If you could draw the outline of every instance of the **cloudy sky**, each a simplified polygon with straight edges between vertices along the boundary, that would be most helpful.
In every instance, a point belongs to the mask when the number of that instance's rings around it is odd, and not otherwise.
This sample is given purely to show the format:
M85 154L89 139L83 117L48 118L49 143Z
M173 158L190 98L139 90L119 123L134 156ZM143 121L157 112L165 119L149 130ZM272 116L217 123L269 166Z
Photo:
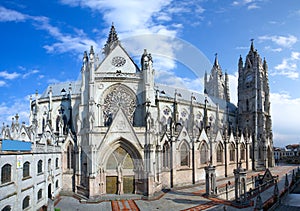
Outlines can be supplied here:
M1 48L0 59L0 121L10 124L11 118L15 113L19 113L21 120L28 123L29 97L37 91L42 94L48 84L75 80L79 79L83 52L92 45L102 59L101 50L106 40L112 21L117 29L118 35L124 46L137 61L145 48L153 54L157 82L189 88L201 92L203 91L202 80L204 71L210 71L210 65L213 61L216 52L223 71L230 75L231 100L236 104L237 65L239 56L245 57L249 51L250 39L254 39L254 44L262 58L265 57L269 66L269 74L274 137L274 146L280 146L300 142L300 91L299 76L300 54L300 2L293 0L220 0L153 0L149 1L131 0L55 0L51 1L21 0L1 0L0 5L0 44Z

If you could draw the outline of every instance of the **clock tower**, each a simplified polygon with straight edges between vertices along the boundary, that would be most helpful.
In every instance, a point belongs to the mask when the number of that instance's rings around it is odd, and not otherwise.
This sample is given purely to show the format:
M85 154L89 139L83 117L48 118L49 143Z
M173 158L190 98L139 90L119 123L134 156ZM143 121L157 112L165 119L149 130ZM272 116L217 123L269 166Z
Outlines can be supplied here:
M274 166L273 149L273 143L272 126L270 108L270 95L268 77L268 68L266 60L262 60L256 49L254 49L253 41L252 39L250 49L244 64L242 57L239 58L238 69L239 76L238 81L238 125L241 130L245 132L248 131L248 139L252 139L252 143L250 147L250 156L252 159L252 166L253 170L266 168Z

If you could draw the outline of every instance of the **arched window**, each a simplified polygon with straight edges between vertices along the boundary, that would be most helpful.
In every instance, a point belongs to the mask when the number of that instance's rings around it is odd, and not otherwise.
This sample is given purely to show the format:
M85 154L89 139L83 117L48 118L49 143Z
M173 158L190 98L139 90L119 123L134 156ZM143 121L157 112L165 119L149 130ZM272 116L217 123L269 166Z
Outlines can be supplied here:
M8 205L4 207L1 211L11 211L11 207L12 206Z
M41 160L38 161L37 170L38 168L37 173L42 173L43 172L42 168L43 170L43 161Z
M189 166L189 147L188 149L187 143L183 142L180 148L180 165L183 166Z
M240 149L240 156L241 160L245 160L245 146L242 142Z
M59 132L60 116L57 116L56 121L56 132Z
M74 154L73 145L74 144L70 143L67 148L67 168L69 169L73 169L74 159Z
M235 162L235 147L233 143L230 143L229 148L229 160L233 162L234 160Z
M42 132L44 132L45 126L45 119L43 117L42 124Z
M1 181L2 185L4 183L10 182L11 180L11 165L9 164L5 164L1 169Z
M29 207L30 201L30 197L28 196L26 196L23 201L22 206L22 208L23 210Z
M56 158L55 165L56 168L59 168L59 158Z
M23 166L23 178L30 176L30 164L28 161L24 163Z
M42 197L43 192L42 189L40 189L37 194L37 198L39 201Z
M55 187L58 188L59 186L59 182L60 181L56 180Z
M223 161L223 148L221 143L219 143L217 147L217 162L222 163Z
M252 146L250 144L249 149L250 155L250 159L254 158L253 157Z
M48 171L52 170L51 169L51 159L48 159Z
M200 163L202 164L206 164L208 160L208 147L206 142L204 142L201 144L200 151Z
M163 167L165 168L169 167L170 159L170 149L168 143L166 142L163 146Z

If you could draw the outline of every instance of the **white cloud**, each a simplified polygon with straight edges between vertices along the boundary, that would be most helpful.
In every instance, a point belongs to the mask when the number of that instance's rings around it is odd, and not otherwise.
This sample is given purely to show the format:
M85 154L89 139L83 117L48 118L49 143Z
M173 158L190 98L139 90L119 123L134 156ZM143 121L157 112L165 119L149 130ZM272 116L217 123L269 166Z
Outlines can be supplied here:
M144 1L133 1L105 0L101 1L93 0L79 0L75 1L71 0L61 0L62 3L67 5L85 7L95 11L99 11L104 14L103 17L107 24L114 22L117 24L120 31L127 31L130 29L132 30L144 28L151 28L152 22L152 16L155 14L160 12L162 8L168 5L172 1L170 0Z
M197 6L195 11L197 14L201 14L205 12L205 9L202 7L198 5Z
M12 100L14 101L10 104L9 104L6 102L1 103L0 106L0 119L2 122L3 120L5 124L10 124L13 116L14 117L18 112L19 118L19 123L22 123L23 121L27 124L28 124L29 116L29 98L27 95L26 97L18 99Z
M30 76L31 75L38 73L39 73L39 70L33 69L35 70L32 70L24 74L23 74L22 78L24 79Z
M299 110L300 104L300 98L293 98L287 93L281 92L283 93L271 93L270 97L271 105L271 110L273 126L274 136L274 145L279 145L283 146L287 144L294 143L298 143L300 138L298 135L299 134L300 116Z
M282 47L289 48L293 46L298 40L294 35L284 36L279 36L275 35L271 36L265 35L264 36L260 36L259 39L261 41L271 41L278 45Z
M0 22L10 22L12 21L16 22L25 21L28 17L28 16L16 11L5 8L0 6Z
M281 52L282 50L282 48L272 48L271 46L267 46L266 45L265 50L275 52Z
M234 1L232 2L232 6L247 6L248 11L249 10L258 9L261 7L257 5L258 1L256 0L241 0L239 1Z
M256 4L251 4L247 6L248 11L249 10L258 9L261 7Z
M273 75L282 75L287 77L291 79L295 79L299 78L299 73L297 71L297 64L289 61L289 60L284 58L282 61L282 63L274 67L277 71L274 71L270 74Z
M160 24L174 19L174 16L182 17L186 17L185 14L191 14L189 13L197 14L202 13L206 10L199 4L194 7L190 7L190 2L185 0L178 2L175 4L171 4L172 0L141 1L131 0L124 1L114 0L105 0L101 1L93 0L79 0L75 1L69 0L61 0L61 3L65 5L88 8L99 13L103 18L103 19L108 26L113 22L123 45L125 40L131 39L135 36L148 35L164 35L168 37L168 39L163 39L159 41L159 45L150 41L153 45L148 44L148 41L138 40L134 40L140 45L134 44L134 46L143 46L143 48L147 48L151 53L165 55L172 54L176 50L174 45L171 38L175 38L183 27L183 21L179 25L175 20L170 24ZM132 50L134 48L126 46L126 50L131 54L136 55L140 55L144 50L140 48L137 54L136 49ZM184 21L190 21L187 17ZM108 29L104 32L107 33Z
M244 50L249 49L249 46L238 46L234 48L237 50Z
M5 79L12 80L19 77L20 75L20 74L16 72L10 73L6 72L8 71L3 71L1 72L0 73L0 77L4 78Z
M38 29L44 30L48 32L51 36L57 40L55 43L47 45L44 46L48 53L62 53L69 52L82 53L86 50L90 48L90 46L94 46L97 50L98 48L98 44L93 40L88 38L87 36L82 30L74 29L75 35L65 34L61 31L58 27L52 26L47 18L38 21L35 25Z
M2 87L6 85L6 82L1 80L0 81L0 87Z
M155 80L158 84L163 84L168 85L174 87L179 87L185 89L191 90L196 92L203 93L203 77L196 77L192 79L190 78L185 78L177 76L174 72L169 71L159 70L160 71L156 71Z
M282 62L274 67L276 71L274 71L270 74L275 75L282 75L287 77L291 79L298 79L299 77L299 73L297 69L297 65L296 61L299 60L300 60L300 52L292 52L290 58L283 58Z
M292 52L291 55L291 59L294 60L300 60L300 52Z
M44 46L48 53L63 53L67 52L78 53L82 53L86 50L92 45L97 49L98 48L97 43L93 40L88 38L86 34L82 30L78 29L74 29L74 35L63 33L59 28L54 26L50 24L49 18L42 16L29 16L31 15L21 13L17 11L8 9L0 6L0 22L9 21L28 21L38 29L43 30L49 33L57 41L55 42Z

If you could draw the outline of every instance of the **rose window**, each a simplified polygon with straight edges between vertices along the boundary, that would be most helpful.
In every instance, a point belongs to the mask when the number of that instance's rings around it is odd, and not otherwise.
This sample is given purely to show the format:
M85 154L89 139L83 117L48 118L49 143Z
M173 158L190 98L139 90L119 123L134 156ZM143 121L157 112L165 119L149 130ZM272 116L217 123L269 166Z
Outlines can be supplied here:
M121 85L114 87L109 94L105 97L104 102L104 110L103 110L105 118L106 125L110 125L112 119L115 115L119 109L122 109L126 116L127 116L131 123L133 123L133 119L134 113L136 106L136 100L134 95L125 87Z

